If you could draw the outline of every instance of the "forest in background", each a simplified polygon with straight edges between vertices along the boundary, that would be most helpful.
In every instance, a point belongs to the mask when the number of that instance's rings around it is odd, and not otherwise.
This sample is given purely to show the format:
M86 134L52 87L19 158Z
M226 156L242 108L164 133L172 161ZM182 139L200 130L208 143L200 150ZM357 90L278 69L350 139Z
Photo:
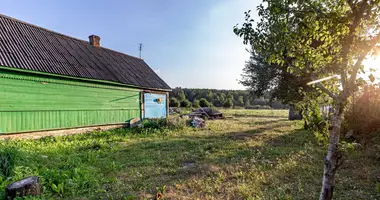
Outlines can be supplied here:
M247 90L229 90L207 89L201 89L183 88L177 87L172 90L169 95L170 99L170 106L173 107L210 107L208 106L231 108L232 107L239 107L249 109L284 109L288 106L283 104L279 101L273 100L271 102L269 94L265 95L259 98L254 95L251 91Z

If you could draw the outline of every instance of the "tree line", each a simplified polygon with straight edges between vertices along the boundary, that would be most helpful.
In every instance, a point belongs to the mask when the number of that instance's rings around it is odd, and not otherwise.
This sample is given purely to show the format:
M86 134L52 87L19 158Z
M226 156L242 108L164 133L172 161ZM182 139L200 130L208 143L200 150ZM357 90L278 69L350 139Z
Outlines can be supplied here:
M240 107L250 109L282 109L287 108L287 104L282 104L281 102L274 99L269 98L271 94L267 93L259 98L255 96L253 92L248 90L229 90L207 89L201 89L185 88L177 87L172 90L169 95L170 97L170 107L208 107L212 106L229 108L234 107Z

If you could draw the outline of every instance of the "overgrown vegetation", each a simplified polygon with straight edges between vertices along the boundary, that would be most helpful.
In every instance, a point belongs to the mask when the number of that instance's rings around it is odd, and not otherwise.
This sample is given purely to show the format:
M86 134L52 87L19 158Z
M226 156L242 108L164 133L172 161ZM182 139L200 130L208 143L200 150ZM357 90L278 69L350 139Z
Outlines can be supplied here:
M136 129L122 129L61 137L48 137L37 140L1 141L1 146L18 155L8 179L3 179L0 184L0 197L4 193L4 187L11 182L32 175L40 175L44 191L42 199L150 199L157 197L168 199L315 199L318 195L321 184L319 178L323 172L324 146L319 144L311 132L303 130L301 122L292 122L287 120L287 111L277 110L241 110L222 110L226 115L232 117L225 120L207 121L207 127L203 129L193 129L186 125L186 120L179 119L144 121L142 130L146 129L150 131L140 132ZM347 157L346 163L338 173L335 199L380 199L380 181L377 177L379 173L380 157L379 139L372 141L377 147L366 149L360 147Z

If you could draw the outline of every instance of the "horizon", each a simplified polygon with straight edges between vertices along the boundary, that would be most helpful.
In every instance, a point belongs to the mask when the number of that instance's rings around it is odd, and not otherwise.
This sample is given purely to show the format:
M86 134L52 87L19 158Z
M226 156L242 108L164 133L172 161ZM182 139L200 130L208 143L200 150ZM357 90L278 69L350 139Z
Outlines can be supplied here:
M188 2L167 1L160 3L150 1L134 2L114 1L106 3L102 2L84 1L77 3L71 0L57 3L44 0L38 1L4 2L0 9L1 14L74 38L87 41L90 34L98 35L101 39L101 46L110 49L133 56L139 57L138 44L143 43L142 59L172 88L214 89L227 90L247 90L239 82L245 63L250 57L241 39L233 33L233 25L243 22L244 12L257 6L249 0L224 0L216 2L204 2L199 0Z

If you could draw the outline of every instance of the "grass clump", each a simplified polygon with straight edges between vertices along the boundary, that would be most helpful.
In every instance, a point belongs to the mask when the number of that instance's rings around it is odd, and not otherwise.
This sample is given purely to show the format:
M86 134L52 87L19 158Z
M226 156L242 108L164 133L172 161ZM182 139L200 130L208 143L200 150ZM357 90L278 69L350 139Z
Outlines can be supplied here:
M0 145L0 178L2 179L9 178L13 173L13 172L19 152L18 151L15 147L9 146L8 146L6 142L4 145Z
M186 127L190 124L189 120L178 117L172 117L168 119L145 119L141 122L141 126L136 128L135 130L138 134L147 135L157 134L158 135L166 135L170 132L178 131L188 128Z

